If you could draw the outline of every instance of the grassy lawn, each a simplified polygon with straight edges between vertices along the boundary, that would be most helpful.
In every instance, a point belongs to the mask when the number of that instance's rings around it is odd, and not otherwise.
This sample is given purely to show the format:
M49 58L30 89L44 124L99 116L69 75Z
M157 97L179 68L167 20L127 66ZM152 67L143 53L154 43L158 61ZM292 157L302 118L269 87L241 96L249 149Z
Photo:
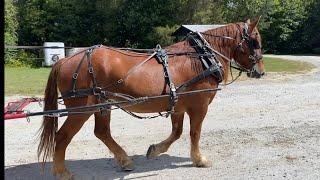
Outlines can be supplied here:
M48 76L52 68L38 68L38 69L23 67L16 68L12 67L5 67L5 96L12 95L30 95L28 96L37 95L43 95L48 77ZM303 62L285 60L281 59L273 58L264 58L266 72L280 72L293 73L312 70L311 69L315 67L312 64ZM237 75L236 71L234 75Z
M51 68L40 68L34 69L36 68L18 67L17 68L11 67L5 67L5 96L18 94L21 95L40 95L44 94L46 84Z
M280 72L293 73L309 71L314 68L316 67L310 63L297 61L286 60L278 58L274 58L266 57L262 59L264 59L265 69L266 72Z

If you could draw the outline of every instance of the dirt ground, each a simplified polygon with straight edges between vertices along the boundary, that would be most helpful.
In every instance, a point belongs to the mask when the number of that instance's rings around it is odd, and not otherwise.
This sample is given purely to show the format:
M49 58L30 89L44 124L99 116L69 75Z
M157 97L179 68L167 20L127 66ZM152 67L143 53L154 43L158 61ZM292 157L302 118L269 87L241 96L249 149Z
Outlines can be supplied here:
M320 57L288 56L280 56L288 59L308 61L318 66L310 72L304 72L296 74L281 74L269 73L261 79L251 79L237 82L227 87L221 86L222 88L210 106L204 123L200 141L202 153L214 163L211 168L200 168L192 167L190 158L189 121L188 116L185 116L183 136L171 146L168 152L154 159L148 160L145 155L150 144L158 143L166 138L171 130L170 119L160 118L149 120L142 120L136 119L118 110L112 112L112 134L115 139L127 152L133 159L135 166L135 170L130 172L122 172L114 160L113 156L103 143L94 136L94 120L92 116L76 136L68 147L66 157L67 168L75 174L76 179L199 179L320 179ZM36 155L38 142L37 132L41 124L41 117L32 117L30 124L24 119L5 121L5 179L54 179L51 173L51 162L47 163L45 171L42 175ZM32 111L41 111L40 107L35 103L28 108ZM19 97L5 97L6 102L18 98ZM60 118L59 125L63 124L64 118Z

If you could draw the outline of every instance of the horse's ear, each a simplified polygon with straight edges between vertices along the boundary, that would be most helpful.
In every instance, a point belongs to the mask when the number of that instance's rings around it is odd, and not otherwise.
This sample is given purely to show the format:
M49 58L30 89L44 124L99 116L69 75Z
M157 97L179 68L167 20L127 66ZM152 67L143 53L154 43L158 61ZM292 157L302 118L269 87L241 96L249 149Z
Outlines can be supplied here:
M248 19L244 22L247 23L249 25L251 23L250 20L251 19Z
M261 18L261 15L255 19L253 23L250 24L250 28L249 29L251 33L253 30L258 24Z

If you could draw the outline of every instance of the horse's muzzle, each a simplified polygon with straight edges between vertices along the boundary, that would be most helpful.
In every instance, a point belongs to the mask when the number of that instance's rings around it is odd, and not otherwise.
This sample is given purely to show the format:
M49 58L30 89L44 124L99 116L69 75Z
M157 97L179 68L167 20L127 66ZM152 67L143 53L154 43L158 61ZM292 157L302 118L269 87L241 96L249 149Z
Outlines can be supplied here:
M265 75L265 72L262 72L260 73L255 70L252 71L247 73L247 76L251 78L260 78Z

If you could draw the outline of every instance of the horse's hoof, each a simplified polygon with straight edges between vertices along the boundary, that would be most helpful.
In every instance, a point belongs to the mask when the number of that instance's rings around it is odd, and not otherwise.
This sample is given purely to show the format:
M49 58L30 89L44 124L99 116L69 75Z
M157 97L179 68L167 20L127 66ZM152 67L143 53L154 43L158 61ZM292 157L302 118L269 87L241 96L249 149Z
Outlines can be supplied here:
M203 168L207 168L212 166L212 162L203 157L202 156L201 160L194 162L193 163L194 166Z
M127 165L121 167L123 171L133 171L134 170L134 166L133 163L131 163Z
M121 167L123 171L130 171L134 170L134 165L132 160L128 157L127 158L123 160L120 164Z
M155 145L150 145L149 147L146 155L148 159L149 159L153 158L157 156L155 153L156 148Z

